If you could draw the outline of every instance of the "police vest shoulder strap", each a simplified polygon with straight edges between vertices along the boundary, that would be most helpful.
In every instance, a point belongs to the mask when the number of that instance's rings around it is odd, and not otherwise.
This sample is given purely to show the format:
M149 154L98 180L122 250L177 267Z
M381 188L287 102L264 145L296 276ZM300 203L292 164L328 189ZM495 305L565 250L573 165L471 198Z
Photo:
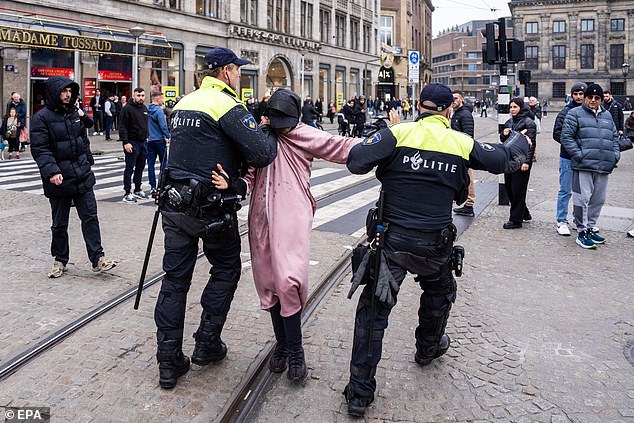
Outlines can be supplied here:
M431 116L424 119L392 126L390 129L394 135L397 141L396 147L408 147L421 150L432 151L459 156L467 161L473 147L473 139L466 135L451 129L448 120L440 116Z
M243 106L239 100L225 92L216 85L211 87L202 87L181 99L174 110L183 110L198 111L209 115L216 122L230 110L237 106Z

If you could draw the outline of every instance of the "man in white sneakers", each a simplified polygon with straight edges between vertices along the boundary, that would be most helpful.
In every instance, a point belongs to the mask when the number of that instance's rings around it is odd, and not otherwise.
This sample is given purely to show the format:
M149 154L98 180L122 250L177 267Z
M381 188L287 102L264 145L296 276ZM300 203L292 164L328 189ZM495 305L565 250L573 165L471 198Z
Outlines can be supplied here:
M560 148L559 173L559 183L560 187L558 192L556 217L557 221L556 228L559 235L566 236L571 235L568 225L568 213L569 201L572 195L572 177L571 158L562 145ZM559 113L556 118L553 130L553 139L557 142L561 144L560 138L566 115L571 110L582 105L584 101L584 92L588 86L582 82L576 82L571 88L571 100Z

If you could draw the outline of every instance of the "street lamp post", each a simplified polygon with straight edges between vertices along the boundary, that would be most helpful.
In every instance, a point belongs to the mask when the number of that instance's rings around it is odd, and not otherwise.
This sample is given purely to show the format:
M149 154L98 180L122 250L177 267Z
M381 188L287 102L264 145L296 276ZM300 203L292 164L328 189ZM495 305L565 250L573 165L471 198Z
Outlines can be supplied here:
M305 74L305 57L303 51L301 54L300 64L300 68L301 88L301 104L303 108L304 102L304 98L305 98L304 94Z
M464 41L465 40L461 39L461 47L460 51L461 55L461 90L464 96L464 79L465 75L464 68Z
M624 95L627 95L627 77L629 73L629 69L630 67L629 63L623 63L622 66L622 71L624 79Z
M138 87L139 48L139 37L145 33L145 29L139 26L135 26L129 29L130 34L135 37L135 47L133 59L132 70L132 90Z

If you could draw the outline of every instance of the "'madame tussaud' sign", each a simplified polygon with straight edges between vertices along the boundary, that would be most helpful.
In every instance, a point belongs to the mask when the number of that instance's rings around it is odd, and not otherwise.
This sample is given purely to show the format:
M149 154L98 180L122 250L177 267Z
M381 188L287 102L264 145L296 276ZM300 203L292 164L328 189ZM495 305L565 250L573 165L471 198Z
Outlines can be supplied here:
M134 43L129 42L83 36L40 31L35 30L0 26L0 43L26 46L36 48L46 48L66 50L73 50L96 53L118 55L126 55L130 56L134 55ZM167 59L172 58L172 48L167 44L163 45L143 44L139 44L139 55L151 58L160 58Z

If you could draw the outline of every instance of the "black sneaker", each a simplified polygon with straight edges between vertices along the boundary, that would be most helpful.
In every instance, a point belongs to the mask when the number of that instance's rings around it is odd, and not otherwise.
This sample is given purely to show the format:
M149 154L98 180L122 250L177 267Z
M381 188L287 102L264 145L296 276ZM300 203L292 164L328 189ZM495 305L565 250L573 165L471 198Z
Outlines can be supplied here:
M473 217L475 216L473 206L469 206L465 205L464 206L452 209L455 214L466 216L469 217Z
M368 397L362 397L356 396L349 384L345 388L343 392L345 398L348 405L348 415L355 417L363 417L367 408L374 400L374 396Z
M287 368L288 357L288 353L287 348L285 344L283 345L278 342L276 345L270 360L269 363L269 368L272 372L276 373L280 373L284 372Z
M308 370L306 365L303 347L300 347L300 349L296 351L289 351L288 356L288 370L287 375L288 379L292 382L302 382L307 378L308 374Z
M421 352L417 351L415 355L415 360L418 365L424 366L430 364L432 360L441 356L445 354L448 350L450 346L450 339L448 335L444 334L441 338L440 343L437 348L435 352L430 356L426 355Z

